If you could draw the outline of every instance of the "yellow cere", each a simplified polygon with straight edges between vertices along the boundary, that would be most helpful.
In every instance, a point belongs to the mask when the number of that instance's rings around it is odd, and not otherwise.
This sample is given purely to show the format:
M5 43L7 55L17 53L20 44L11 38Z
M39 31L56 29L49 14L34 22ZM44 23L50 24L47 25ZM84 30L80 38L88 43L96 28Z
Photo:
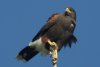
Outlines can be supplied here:
M66 11L70 13L71 13L71 10L68 8L66 8Z

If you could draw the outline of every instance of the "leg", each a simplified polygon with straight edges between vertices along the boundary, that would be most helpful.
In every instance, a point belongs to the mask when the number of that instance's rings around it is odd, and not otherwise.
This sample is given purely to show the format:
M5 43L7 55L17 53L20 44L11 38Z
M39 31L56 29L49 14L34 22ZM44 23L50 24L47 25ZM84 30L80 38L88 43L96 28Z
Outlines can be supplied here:
M51 42L49 39L48 42L50 46L50 54L52 58L53 67L57 67L57 61L58 57L57 48L57 44L55 42Z

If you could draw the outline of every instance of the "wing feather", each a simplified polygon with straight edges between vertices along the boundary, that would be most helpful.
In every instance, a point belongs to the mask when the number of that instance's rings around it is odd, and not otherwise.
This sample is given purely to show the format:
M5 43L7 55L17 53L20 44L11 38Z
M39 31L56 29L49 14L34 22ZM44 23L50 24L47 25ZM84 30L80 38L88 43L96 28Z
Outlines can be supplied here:
M56 13L54 14L49 18L47 22L40 30L37 34L32 40L32 43L34 41L46 33L50 28L56 24L56 22L55 22L57 19L59 15L60 14Z

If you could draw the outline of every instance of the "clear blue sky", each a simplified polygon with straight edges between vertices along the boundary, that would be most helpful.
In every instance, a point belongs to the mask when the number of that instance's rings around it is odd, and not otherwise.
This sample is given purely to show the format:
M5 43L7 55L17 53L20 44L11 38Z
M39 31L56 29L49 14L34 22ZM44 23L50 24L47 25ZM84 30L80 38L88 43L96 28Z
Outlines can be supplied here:
M77 15L77 26L75 32L76 37L77 35L78 41L75 46L75 44L74 43L71 49L67 47L66 49L62 49L59 54L58 67L100 67L100 0L0 0L0 67L52 67L51 61L49 57L43 57L39 55L38 55L34 58L28 62L26 63L21 62L16 60L16 54L23 48L27 45L40 29L46 22L46 21L51 15L52 14L57 12L62 13L63 13L66 7L69 6L73 7L76 11Z

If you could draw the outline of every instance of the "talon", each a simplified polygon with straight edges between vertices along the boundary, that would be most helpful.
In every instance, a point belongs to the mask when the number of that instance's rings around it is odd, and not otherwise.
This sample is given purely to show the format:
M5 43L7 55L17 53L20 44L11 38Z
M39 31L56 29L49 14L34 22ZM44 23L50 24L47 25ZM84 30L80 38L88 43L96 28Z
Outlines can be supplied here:
M50 42L52 41L48 40L49 45L54 49L57 49L57 44L54 42Z
M52 59L52 63L54 67L57 67L57 60L58 56L57 49L57 44L54 42L50 42L52 41L48 40L48 44L50 45L50 53L48 54L50 54Z

